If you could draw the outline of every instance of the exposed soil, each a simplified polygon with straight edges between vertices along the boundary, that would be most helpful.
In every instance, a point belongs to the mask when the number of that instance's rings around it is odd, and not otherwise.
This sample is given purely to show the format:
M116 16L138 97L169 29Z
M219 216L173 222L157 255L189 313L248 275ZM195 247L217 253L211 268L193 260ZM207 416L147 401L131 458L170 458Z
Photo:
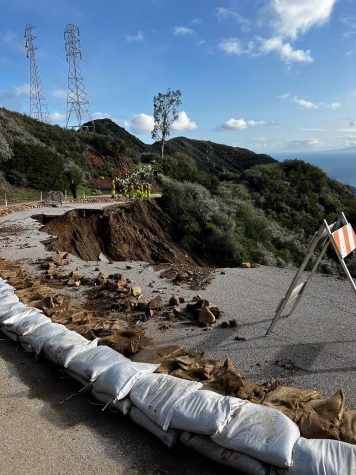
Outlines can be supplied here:
M155 203L143 201L137 201L123 205L115 205L102 210L80 210L70 211L60 217L42 217L45 232L59 237L48 245L49 250L70 252L84 260L96 261L101 252L114 261L125 261L130 260L143 261L151 263L173 263L189 265L196 265L194 258L188 255L174 240L174 225Z

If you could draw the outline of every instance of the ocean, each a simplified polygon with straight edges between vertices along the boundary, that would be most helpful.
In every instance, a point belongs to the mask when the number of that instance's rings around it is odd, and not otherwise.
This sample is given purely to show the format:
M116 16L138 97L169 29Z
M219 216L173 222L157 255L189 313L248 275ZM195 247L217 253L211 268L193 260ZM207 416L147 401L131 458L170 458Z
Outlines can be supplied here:
M328 176L346 184L356 187L356 150L347 152L342 151L338 152L336 151L314 152L297 152L291 153L289 152L273 153L269 154L280 162L287 159L299 159L317 166L327 173Z

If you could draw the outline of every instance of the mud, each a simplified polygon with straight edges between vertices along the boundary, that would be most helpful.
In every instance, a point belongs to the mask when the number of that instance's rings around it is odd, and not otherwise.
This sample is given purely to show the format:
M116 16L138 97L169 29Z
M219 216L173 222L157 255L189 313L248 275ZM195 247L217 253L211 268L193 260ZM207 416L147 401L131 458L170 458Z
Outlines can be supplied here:
M133 203L129 203L108 207L103 210L72 210L59 217L42 217L45 232L58 237L48 246L48 250L69 252L84 260L95 261L101 252L114 261L136 260L151 263L174 263L188 265L196 265L195 259L187 254L185 250L174 242L175 234L174 225L155 203L143 201L137 201Z

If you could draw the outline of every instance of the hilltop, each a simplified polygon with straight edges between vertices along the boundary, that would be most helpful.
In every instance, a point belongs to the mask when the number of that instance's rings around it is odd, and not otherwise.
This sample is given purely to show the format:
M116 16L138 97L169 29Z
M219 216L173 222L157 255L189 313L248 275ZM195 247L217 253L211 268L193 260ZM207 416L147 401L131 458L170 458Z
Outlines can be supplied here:
M81 172L88 178L95 178L99 176L123 176L136 165L142 162L159 159L159 144L148 145L109 119L98 119L94 121L95 132L78 132L65 129L56 125L46 124L19 113L0 108L0 168L13 186L30 186L34 188L45 190L65 187L67 182L66 174L77 175ZM258 164L272 163L276 160L266 155L259 155L249 150L215 143L179 137L167 141L167 156L182 156L191 158L198 168L214 175L224 172L239 173Z
M244 148L234 147L209 141L198 140L181 137L177 137L166 141L165 150L168 155L182 154L186 154L193 158L199 167L212 174L219 174L227 172L236 173L240 173L256 165L262 165L278 162L270 156L265 154L257 154L250 150ZM156 143L150 147L158 153L160 149L160 144Z

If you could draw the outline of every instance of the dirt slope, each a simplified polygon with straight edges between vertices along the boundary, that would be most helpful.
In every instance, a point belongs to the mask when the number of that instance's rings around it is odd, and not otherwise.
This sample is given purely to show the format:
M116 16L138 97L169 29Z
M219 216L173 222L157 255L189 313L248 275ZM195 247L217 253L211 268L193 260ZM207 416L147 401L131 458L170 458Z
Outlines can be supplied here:
M114 205L103 210L82 210L70 211L64 215L57 217L43 217L44 230L48 233L59 237L48 247L52 250L67 251L85 260L97 260L100 252L114 260L136 260L157 263L167 262L171 263L194 264L194 259L186 254L186 251L174 242L174 226L167 216L153 203L144 201L138 201L127 206Z

